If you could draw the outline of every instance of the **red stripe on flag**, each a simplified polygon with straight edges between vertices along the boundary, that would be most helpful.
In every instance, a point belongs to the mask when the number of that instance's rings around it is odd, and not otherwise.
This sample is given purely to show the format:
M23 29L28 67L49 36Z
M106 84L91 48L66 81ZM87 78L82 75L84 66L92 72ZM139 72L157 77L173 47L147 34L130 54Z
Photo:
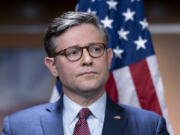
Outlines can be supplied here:
M148 110L153 111L161 115L162 115L162 112L160 106L153 83L148 65L145 59L130 66L130 70L134 84L135 84L137 95L139 99L140 104L142 108Z
M118 102L118 94L115 81L113 76L112 72L110 72L108 80L105 85L105 88L107 93L114 102Z

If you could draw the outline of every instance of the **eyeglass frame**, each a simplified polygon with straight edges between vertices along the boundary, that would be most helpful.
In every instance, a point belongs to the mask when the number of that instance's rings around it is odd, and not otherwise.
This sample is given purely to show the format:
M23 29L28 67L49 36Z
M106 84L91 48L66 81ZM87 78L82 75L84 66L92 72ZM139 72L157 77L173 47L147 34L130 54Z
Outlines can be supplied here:
M91 56L93 58L98 58L104 55L104 53L107 48L108 47L104 44L106 43L96 42L94 43L89 43L87 46L81 47L78 45L76 45L66 48L55 53L54 53L53 57L55 57L59 55L62 55L66 57L69 61L74 62L80 60L83 54L83 49L86 49L90 57ZM73 60L69 59L67 55L66 50L70 48L74 48L72 47L79 47L81 52L81 54L79 58L75 60ZM99 56L96 57L91 55L89 51L89 47L93 45L95 45L96 44L101 44L103 47L103 53Z

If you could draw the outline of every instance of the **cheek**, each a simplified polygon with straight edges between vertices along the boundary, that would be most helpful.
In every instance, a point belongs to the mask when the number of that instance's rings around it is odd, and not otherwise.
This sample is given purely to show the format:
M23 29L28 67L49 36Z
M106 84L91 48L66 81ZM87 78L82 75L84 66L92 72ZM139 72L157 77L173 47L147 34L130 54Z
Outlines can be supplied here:
M67 64L63 63L59 63L59 66L57 68L59 77L62 82L66 81L67 82L69 80L71 80L74 74L73 74L76 68L75 67L73 64L69 65L66 63Z
M98 61L96 64L97 69L104 74L107 74L109 71L109 67L108 60L106 59L102 59L102 61Z

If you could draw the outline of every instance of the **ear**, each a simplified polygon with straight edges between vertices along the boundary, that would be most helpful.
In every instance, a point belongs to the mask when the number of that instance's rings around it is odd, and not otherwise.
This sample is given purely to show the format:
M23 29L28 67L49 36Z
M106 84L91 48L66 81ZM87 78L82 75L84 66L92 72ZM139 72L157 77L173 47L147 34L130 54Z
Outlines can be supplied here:
M58 76L57 66L56 68L55 59L54 58L46 57L45 56L45 61L44 59L45 64L55 78L56 77Z
M108 65L109 69L110 69L113 56L113 53L111 48L109 48L108 47L107 52L108 56L107 54L108 60Z

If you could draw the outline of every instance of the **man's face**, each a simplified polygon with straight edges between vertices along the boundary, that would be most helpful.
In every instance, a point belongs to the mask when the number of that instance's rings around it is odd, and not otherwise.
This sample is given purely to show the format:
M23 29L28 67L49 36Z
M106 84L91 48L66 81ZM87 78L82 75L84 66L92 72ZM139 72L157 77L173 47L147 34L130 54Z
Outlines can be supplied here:
M104 83L107 81L109 72L109 68L111 63L112 55L112 50L110 49L105 50L103 56L97 58L93 58L91 57L86 49L83 49L83 53L81 58L77 61L73 62L68 60L65 56L61 55L56 56L55 60L55 64L56 68L53 69L57 71L53 71L54 76L59 76L60 79L63 86L64 93L68 92L73 93L79 93L97 91L104 91ZM56 39L56 46L57 44L56 52L71 47L75 45L79 45L81 47L87 46L90 43L102 43L104 42L101 34L96 27L90 24L84 24L70 28L64 33L58 37Z

